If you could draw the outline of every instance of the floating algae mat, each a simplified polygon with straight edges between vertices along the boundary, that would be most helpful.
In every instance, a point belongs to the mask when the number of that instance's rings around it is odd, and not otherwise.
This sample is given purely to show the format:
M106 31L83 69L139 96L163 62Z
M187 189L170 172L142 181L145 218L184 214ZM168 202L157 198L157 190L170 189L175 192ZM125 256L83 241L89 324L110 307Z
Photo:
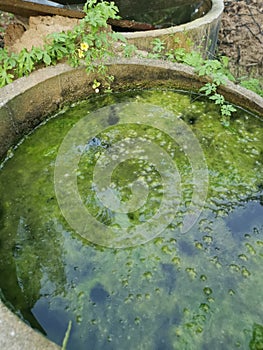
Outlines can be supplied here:
M49 339L61 345L70 320L72 324L67 349L194 349L262 349L263 337L263 120L240 109L231 120L228 128L222 125L216 105L199 100L193 95L170 91L136 91L93 98L65 109L38 128L9 154L0 171L0 279L1 297L10 308L34 328L46 334Z

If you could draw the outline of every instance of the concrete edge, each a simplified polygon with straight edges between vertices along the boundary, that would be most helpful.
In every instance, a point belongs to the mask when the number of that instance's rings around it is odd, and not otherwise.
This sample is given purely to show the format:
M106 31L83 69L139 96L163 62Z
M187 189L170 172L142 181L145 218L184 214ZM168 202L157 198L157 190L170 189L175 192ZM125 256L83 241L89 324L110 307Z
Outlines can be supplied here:
M212 6L210 11L202 17L199 18L187 23L162 29L157 29L145 31L135 32L128 32L123 35L128 39L134 39L151 37L155 37L181 32L187 32L198 27L203 26L209 24L214 21L220 19L224 9L224 4L223 0L211 0Z
M5 106L14 98L26 92L35 86L62 75L67 74L74 75L76 72L81 70L85 75L85 80L91 84L93 81L94 74L86 75L85 67L74 68L65 63L61 63L54 66L46 67L33 72L27 77L23 77L16 80L12 83L0 89L0 108ZM141 67L145 67L146 70L156 69L170 71L178 74L179 79L182 85L182 89L186 88L183 78L191 79L194 84L193 88L195 92L203 84L209 80L207 78L196 75L193 68L183 64L178 63L174 63L167 61L154 59L136 58L129 59L121 58L114 58L106 63L110 72L114 72L117 66L130 66L131 73L134 73L134 80L143 80L143 77L136 76L136 66ZM241 107L246 108L246 104L255 113L262 113L263 105L263 98L257 94L247 89L228 80L225 85L220 87L222 94L230 93L231 95L227 100L233 104L239 97L243 100L251 100L250 103L245 104L240 100ZM178 81L174 81L175 85L177 85ZM123 72L123 76L128 75ZM156 80L155 76L152 80ZM113 83L113 87L117 84Z
M57 350L61 348L54 343L50 341L40 333L34 330L21 320L14 314L0 301L0 349L5 350Z

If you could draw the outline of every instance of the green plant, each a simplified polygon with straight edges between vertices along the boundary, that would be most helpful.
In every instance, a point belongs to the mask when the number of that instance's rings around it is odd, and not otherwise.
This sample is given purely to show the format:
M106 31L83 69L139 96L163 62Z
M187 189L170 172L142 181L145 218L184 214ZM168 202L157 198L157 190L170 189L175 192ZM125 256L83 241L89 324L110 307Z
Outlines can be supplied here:
M2 66L0 66L0 87L2 87L7 84L11 83L13 81L14 75L10 72L12 68L13 67L9 65L8 61L4 61Z
M124 56L124 57L128 58L132 57L135 53L137 49L137 47L135 45L125 44L123 52Z
M240 85L256 93L262 97L263 97L263 81L261 82L258 80L260 79L252 78L245 80L247 78L242 78L240 82Z
M198 51L190 50L180 46L170 50L166 51L164 43L159 39L155 39L153 42L153 52L147 57L154 58L163 58L173 62L176 62L186 64L194 68L195 72L200 76L207 76L211 81L202 86L199 91L206 96L216 104L220 106L222 118L222 123L225 127L229 125L229 118L236 110L234 106L226 102L224 96L218 92L218 86L225 84L227 79L235 81L235 79L228 69L229 58L225 57L221 57L220 60L216 59L204 59ZM177 38L175 45L180 44L180 39ZM188 48L192 47L191 43L188 40Z
M93 88L95 92L99 92L103 88L106 92L111 92L111 84L115 77L107 75L107 68L105 64L105 60L114 55L115 42L121 41L125 44L120 46L124 57L130 57L134 55L137 49L135 45L128 45L123 35L119 33L109 31L107 22L109 18L118 19L118 9L114 3L104 1L90 0L85 3L83 10L86 15L73 30L49 35L43 48L33 47L31 51L24 49L18 54L10 54L4 49L0 49L0 88L10 83L15 79L28 74L41 65L47 66L65 60L72 66L76 67L85 62L86 69L87 73L92 72L96 72L97 77L93 83ZM174 62L183 63L193 67L196 73L200 76L205 76L211 80L201 87L199 91L220 106L222 121L225 126L229 125L229 118L232 113L236 111L235 107L225 101L224 97L218 92L219 86L225 84L227 78L235 82L235 79L228 69L229 59L224 56L219 59L204 59L201 54L193 49L193 44L188 38L185 43L186 47L182 47L182 43L180 38L174 38L174 48L166 51L166 44L158 38L154 39L152 43L152 51L148 53L148 58L165 59ZM251 79L247 80L241 80L241 85L263 96L262 84L256 79Z
M163 41L162 41L158 38L157 38L153 40L153 47L152 51L155 53L159 53L163 52L164 48L165 50L165 45Z
M89 0L84 6L83 11L85 12L85 16L73 30L49 35L43 48L33 47L30 51L23 49L19 54L8 54L7 50L3 49L0 50L0 88L11 82L15 79L28 74L41 65L47 66L65 60L74 67L76 67L85 62L87 72L95 71L98 77L105 86L108 92L110 89L110 82L112 82L112 77L107 75L105 60L113 55L113 51L114 43L120 40L125 42L124 38L121 34L112 32L108 30L107 22L109 18L118 19L118 9L113 2L102 1L97 3L97 0Z

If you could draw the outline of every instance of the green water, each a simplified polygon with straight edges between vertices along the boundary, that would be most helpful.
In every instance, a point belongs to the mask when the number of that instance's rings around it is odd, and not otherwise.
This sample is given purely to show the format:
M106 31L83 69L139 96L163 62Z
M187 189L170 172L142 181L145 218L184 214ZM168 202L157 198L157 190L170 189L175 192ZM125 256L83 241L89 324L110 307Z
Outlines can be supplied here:
M72 328L67 349L141 349L146 350L195 349L263 349L263 343L263 215L263 124L261 119L240 110L231 121L229 129L224 128L220 122L220 117L215 105L198 100L196 96L170 91L133 91L125 94L114 94L82 102L66 109L37 129L14 150L13 155L4 163L0 172L0 290L2 298L8 306L33 327L46 334L49 339L61 345L70 319ZM59 148L69 131L82 119L102 107L110 112L108 122L94 140L87 140L87 147L73 143L81 154L76 175L80 196L85 206L98 221L114 228L138 226L148 221L157 211L165 192L161 175L146 158L129 159L120 163L112 173L113 188L121 200L128 202L132 195L129 185L139 177L144 179L150 189L147 199L140 208L132 212L117 214L102 205L95 195L92 185L96 160L115 143L135 137L146 143L147 139L162 148L173 161L180 176L181 200L173 220L163 232L141 244L121 249L93 244L73 229L63 216L58 205L54 183L54 174ZM151 126L143 126L137 123L123 126L120 105L132 121L134 110L144 120L144 103L161 107L188 125L199 142L205 157L209 178L207 195L201 215L187 233L181 233L182 221L188 210L194 190L192 168L187 152L170 136Z

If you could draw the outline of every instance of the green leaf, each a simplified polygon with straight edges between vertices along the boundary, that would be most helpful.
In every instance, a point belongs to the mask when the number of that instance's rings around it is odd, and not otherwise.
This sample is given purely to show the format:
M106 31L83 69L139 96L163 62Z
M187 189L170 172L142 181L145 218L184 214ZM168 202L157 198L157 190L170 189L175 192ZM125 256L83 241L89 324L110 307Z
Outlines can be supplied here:
M217 86L222 85L226 83L226 77L223 73L219 72L218 72L214 75L213 76L213 81Z
M259 80L255 78L251 78L251 79L241 81L240 84L242 86L256 93L262 97L263 97L263 85L262 87Z
M209 99L214 101L216 105L217 104L219 105L224 103L225 99L223 95L216 93L215 94L209 97Z
M127 39L125 38L123 34L116 32L112 32L114 33L110 33L111 36L113 40L118 41L118 40L123 42L126 43L127 43ZM135 45L130 45L133 46Z
M153 52L157 53L161 53L164 50L165 46L163 41L158 38L157 38L155 39L154 39L152 43L153 43Z
M52 61L50 56L49 56L47 52L44 52L43 59L43 60L46 65L50 65Z
M232 113L236 111L236 109L233 105L229 104L223 104L221 107L221 114L224 116L229 116L229 118L232 114Z
M174 56L176 60L176 61L181 62L183 62L186 54L186 49L184 48L177 48L179 49L175 49L174 52Z
M193 67L200 68L203 63L204 62L202 57L201 56L198 52L193 51L190 53L186 53L185 57L183 61L183 62Z
M9 73L4 69L1 67L0 68L0 86L1 88L10 83L13 81L14 75L10 73Z
M29 53L27 50L28 49L23 49L19 54L17 60L18 58L18 62L17 71L19 77L26 75L32 71L34 67L34 61L33 56L30 51Z
M206 97L207 96L211 94L211 93L215 93L217 88L217 84L213 83L206 83L206 84L198 90L201 92L205 92Z
M127 44L129 45L125 45L124 48L124 56L127 57L132 57L136 51L137 49L138 48L134 45Z

